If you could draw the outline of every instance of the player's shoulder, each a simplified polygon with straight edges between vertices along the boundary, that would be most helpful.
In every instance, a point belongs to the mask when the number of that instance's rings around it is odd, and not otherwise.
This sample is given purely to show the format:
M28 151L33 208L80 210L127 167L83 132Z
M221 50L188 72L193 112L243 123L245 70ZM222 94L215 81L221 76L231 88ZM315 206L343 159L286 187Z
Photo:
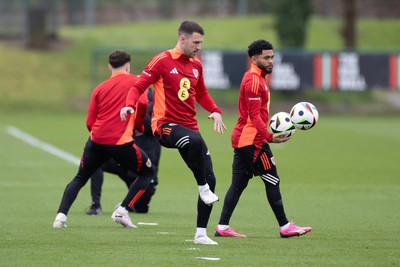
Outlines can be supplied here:
M260 76L256 73L249 71L247 71L243 77L241 85L241 89L242 88L247 91L250 91L257 94L261 92L259 89L264 84Z
M139 79L137 78L141 75L132 74L131 73L127 74L127 75L126 79L130 79L134 80Z
M117 84L134 83L138 78L138 76L130 73L125 73L127 74L122 74L117 76L117 79L113 80L114 79L110 79L110 84Z
M171 55L169 51L167 50L165 51L163 51L157 54L153 57L152 61L158 61L166 59L171 57Z
M192 61L193 67L194 67L200 71L202 71L203 68L202 63L200 59L196 57L192 58L190 58L191 63Z
M200 64L201 65L202 64L200 59L196 57L195 58L194 56L193 61L195 64Z
M155 65L160 63L166 60L171 57L170 53L166 50L166 51L161 52L157 54L152 58L148 64L148 66L150 69L154 67Z
M243 76L242 82L251 82L256 81L260 79L260 77L257 73L250 70L248 70L248 72L247 70Z

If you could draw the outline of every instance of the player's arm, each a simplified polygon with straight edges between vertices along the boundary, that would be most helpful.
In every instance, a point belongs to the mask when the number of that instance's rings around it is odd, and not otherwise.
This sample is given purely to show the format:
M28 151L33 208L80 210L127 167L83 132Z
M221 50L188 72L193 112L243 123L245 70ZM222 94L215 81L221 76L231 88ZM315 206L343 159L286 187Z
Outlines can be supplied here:
M88 128L89 132L91 131L94 124L96 120L98 111L97 96L97 90L95 89L92 94L90 100L88 107L86 122L87 130Z
M147 66L133 86L130 89L128 93L126 102L125 107L123 107L120 111L120 117L122 121L125 121L128 115L128 114L132 114L135 112L134 108L140 96L145 92L148 87L158 79L158 67L157 69L155 65L151 69Z
M148 103L147 93L140 95L136 108L135 129L137 135L139 135L143 134L144 130L144 120L146 116L147 113Z
M274 134L272 139L271 143L282 143L288 141L291 137L292 136L287 137L286 138L285 133L281 133L279 134Z
M204 95L200 98L199 98L198 102L203 108L211 113L208 117L208 118L213 120L214 122L214 131L220 134L223 134L226 129L227 131L227 127L224 124L222 118L222 112L217 106L214 101L208 93Z
M218 107L215 102L212 98L207 91L205 86L203 74L201 72L196 88L196 100L203 108L211 113L208 117L208 118L213 120L214 122L214 131L222 135L227 128L224 124L222 118L222 112Z
M268 132L266 123L261 117L261 112L260 114L261 106L261 97L262 97L261 93L263 89L259 84L256 76L252 76L252 78L247 80L244 85L245 97L247 104L250 119L252 123L258 132L260 134L266 139L268 143L271 143L273 139L273 135Z
M143 123L144 127L144 134L147 136L153 136L153 132L151 126L152 114L154 102L154 94L152 90L154 90L149 88L145 94L147 97L148 105L146 115Z
M285 137L285 133L275 134L268 133L267 126L262 119L260 113L260 106L261 100L260 102L259 100L257 104L257 100L248 100L249 114L251 120L253 124L259 133L266 139L268 143L280 143L288 141L291 137Z
M268 143L278 143L285 142L291 138L289 137L285 137L283 133L274 135L274 134L269 133L267 129L267 124L263 120L260 113L261 107L261 96L260 92L264 89L262 87L257 89L252 87L258 83L253 83L251 78L245 86L245 93L250 120L259 133L266 139Z

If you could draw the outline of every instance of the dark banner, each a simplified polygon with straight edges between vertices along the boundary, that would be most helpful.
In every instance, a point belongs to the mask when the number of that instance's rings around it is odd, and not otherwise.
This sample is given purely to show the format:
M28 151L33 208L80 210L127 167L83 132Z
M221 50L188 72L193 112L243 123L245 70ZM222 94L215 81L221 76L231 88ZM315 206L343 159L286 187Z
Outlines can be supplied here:
M275 51L275 56L274 69L269 81L272 90L296 90L312 88L326 90L359 91L363 91L369 89L383 89L400 90L400 54L395 53L379 54L350 52L330 53L292 53ZM248 69L249 65L248 57L246 53L215 51L205 51L202 55L206 85L211 89L226 89L239 86L244 73Z

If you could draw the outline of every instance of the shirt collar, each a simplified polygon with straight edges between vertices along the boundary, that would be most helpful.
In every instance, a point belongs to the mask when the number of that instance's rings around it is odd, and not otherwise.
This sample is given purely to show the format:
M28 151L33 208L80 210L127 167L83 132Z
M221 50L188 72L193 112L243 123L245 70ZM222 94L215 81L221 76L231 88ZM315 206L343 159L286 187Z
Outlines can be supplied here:
M190 60L190 58L182 53L179 49L177 45L176 44L175 48L169 50L170 53L173 59L176 59L182 57L180 58L184 59Z
M251 63L251 72L254 72L263 77L267 76L266 75L266 72L265 72L255 65L256 64Z
M117 71L113 73L112 74L110 78L112 78L118 76L118 75L127 74L126 72L122 71Z

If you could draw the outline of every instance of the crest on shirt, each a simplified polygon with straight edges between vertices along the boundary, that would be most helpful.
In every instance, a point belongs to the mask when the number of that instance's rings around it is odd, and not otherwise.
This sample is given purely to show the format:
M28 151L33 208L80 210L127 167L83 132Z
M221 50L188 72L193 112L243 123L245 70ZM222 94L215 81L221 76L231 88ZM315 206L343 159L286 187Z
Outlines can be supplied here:
M197 69L193 69L193 73L196 79L197 79L199 74Z
M151 168L152 165L150 159L148 159L146 163L146 166L149 168Z

